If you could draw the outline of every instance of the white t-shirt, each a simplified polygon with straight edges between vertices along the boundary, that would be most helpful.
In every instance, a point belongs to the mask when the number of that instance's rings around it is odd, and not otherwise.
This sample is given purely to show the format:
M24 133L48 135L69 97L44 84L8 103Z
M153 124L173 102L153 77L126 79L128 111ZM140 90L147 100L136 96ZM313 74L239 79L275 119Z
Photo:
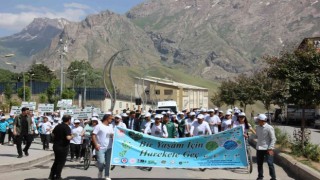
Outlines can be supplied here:
M211 117L209 116L207 116L206 120L205 118L206 123L207 121L209 125L212 132L212 133L217 134L218 132L218 127L217 123L221 123L221 122L220 118L216 115L215 115ZM210 125L210 123L214 123L214 125Z
M46 135L50 134L52 129L53 129L51 123L47 121L48 122L43 123L45 122L41 123L41 131L42 129L41 134L48 134Z
M195 119L193 120L189 118L185 121L185 126L186 126L185 130L185 134L188 134L191 129L191 127L192 123L196 120Z
M71 130L72 135L74 136L70 141L70 143L77 144L81 144L82 139L81 134L83 130L83 127L79 126L76 128L74 125Z
M114 129L117 127L119 127L127 129L126 124L122 122L119 122L118 126L117 124L116 126L115 122L112 122L112 125Z
M93 131L93 135L94 133L97 137L97 141L100 146L100 149L108 149L112 148L113 137L114 133L114 129L112 125L110 125L108 126L102 123L97 125L96 125Z
M224 119L221 125L221 126L223 130L224 131L230 129L231 129L232 121L232 119Z
M202 136L207 134L211 135L212 133L208 123L205 121L203 121L200 125L198 121L194 121L191 126L190 135L193 136Z
M145 134L151 133L152 136L159 137L166 137L164 138L168 137L168 133L167 130L166 125L163 125L163 127L161 122L159 125L156 125L154 122L152 128L151 126L151 122L150 125L146 127L146 129L144 131Z
M251 126L252 125L248 124L249 125L249 129L245 129L245 124L240 124L239 121L235 121L233 124L233 128L240 126L242 126L244 134L247 134L249 130L251 127Z

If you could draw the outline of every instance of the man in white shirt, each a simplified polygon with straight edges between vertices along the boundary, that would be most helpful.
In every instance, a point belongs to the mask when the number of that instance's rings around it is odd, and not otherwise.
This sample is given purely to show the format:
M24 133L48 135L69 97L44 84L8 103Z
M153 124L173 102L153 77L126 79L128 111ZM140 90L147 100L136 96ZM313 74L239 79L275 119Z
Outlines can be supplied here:
M211 109L208 110L209 114L210 115L205 118L206 123L207 121L213 134L217 134L219 131L218 126L221 125L221 121L219 117L216 115L215 114L215 110Z
M204 116L203 114L199 114L197 117L198 120L193 122L191 125L191 127L190 134L192 138L192 136L196 136L211 135L212 133L208 123L205 121L204 120Z
M113 116L109 114L106 114L102 119L100 124L96 126L95 127L92 134L92 138L93 142L96 152L99 172L98 173L98 178L102 178L102 173L104 169L105 171L105 179L107 180L111 180L109 171L110 171L111 153L112 144L114 132L113 126L111 124Z
M49 150L49 145L51 134L52 129L53 129L51 124L48 120L48 117L44 116L46 117L43 117L43 121L44 122L40 123L41 129L41 135L40 133L41 140L43 144L43 150Z
M258 176L257 180L263 180L263 165L264 159L266 156L268 167L269 165L269 173L271 177L271 180L276 180L276 176L274 167L273 163L274 153L273 151L276 140L274 129L273 127L268 124L267 123L267 118L265 114L260 114L257 119L258 119L259 127L258 125L256 129L257 141L256 147L257 151L257 158L258 172Z
M196 116L195 112L190 112L189 114L190 118L187 119L185 125L186 126L185 131L186 137L190 137L191 136L190 132L192 123L196 120L195 116Z
M82 136L83 128L84 127L80 126L80 120L76 119L75 121L74 119L74 125L72 127L71 132L73 136L73 137L70 141L70 149L71 161L73 161L74 156L76 157L76 161L79 161L81 145L82 143Z
M146 129L144 131L145 134L148 134L156 137L160 137L167 138L168 136L168 134L166 126L160 122L161 120L161 115L156 115L155 117L155 121L154 123L150 123L150 125L146 127Z

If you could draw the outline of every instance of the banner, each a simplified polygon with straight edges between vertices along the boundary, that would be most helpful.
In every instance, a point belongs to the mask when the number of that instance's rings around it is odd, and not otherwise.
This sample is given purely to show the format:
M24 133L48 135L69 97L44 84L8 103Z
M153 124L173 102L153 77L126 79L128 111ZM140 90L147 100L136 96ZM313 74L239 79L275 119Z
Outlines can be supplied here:
M244 168L248 166L246 150L242 126L213 135L192 137L188 138L159 138L144 134L134 131L121 128L115 129L111 162L112 165L127 166L164 167L175 168Z
M54 104L39 104L38 107L38 111L39 113L54 112Z
M16 106L12 106L11 109L10 114L18 115L21 114L21 108L23 107Z
M33 110L31 111L36 110L36 102L24 102L24 100L21 104L21 107L26 107L30 109L28 110Z

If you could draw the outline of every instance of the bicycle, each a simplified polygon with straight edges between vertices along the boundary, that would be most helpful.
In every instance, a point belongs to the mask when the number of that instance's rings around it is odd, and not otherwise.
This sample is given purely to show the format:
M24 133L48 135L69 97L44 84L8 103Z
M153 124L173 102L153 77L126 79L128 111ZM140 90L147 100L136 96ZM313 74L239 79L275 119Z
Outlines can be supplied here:
M87 170L90 166L92 159L92 151L91 146L90 144L91 140L90 138L86 144L84 154L83 160L84 166L84 170Z

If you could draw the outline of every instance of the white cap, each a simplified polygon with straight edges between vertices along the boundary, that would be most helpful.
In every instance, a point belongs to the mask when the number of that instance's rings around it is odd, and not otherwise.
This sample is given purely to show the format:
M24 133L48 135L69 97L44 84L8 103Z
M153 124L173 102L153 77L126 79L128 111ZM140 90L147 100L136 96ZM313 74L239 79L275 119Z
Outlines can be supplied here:
M231 115L232 114L229 110L228 112L227 110L226 115Z
M241 111L239 109L235 109L235 112L233 113L238 113L238 115Z
M107 115L112 115L112 112L108 111L110 112L106 112Z
M10 116L14 116L14 113L10 113Z
M99 117L100 116L96 113L92 113L94 114L91 116L95 117Z
M190 112L190 116L195 116L196 115L195 112Z
M172 111L167 111L167 114L170 114L171 112Z
M221 109L219 112L220 113L224 113Z
M201 107L200 112L206 112L208 111L204 108L202 108Z
M5 116L1 116L1 119L6 119Z
M178 115L173 114L172 117L176 117Z
M180 115L184 115L184 113L179 111L177 114Z
M216 111L218 111L220 109L216 107L216 108L213 109Z
M116 115L115 118L123 119L122 118L120 115Z
M208 112L214 112L214 109L209 109Z
M228 109L227 112L232 112L233 110L232 109Z
M151 117L151 115L148 111L145 115L145 117Z
M267 121L267 116L264 114L260 114L257 118L258 120Z
M204 119L204 115L203 114L199 114L197 117L197 119Z
M92 117L91 120L94 121L98 121L100 120L96 117Z
M167 113L164 111L160 114L164 114L163 115Z
M125 113L122 113L121 116L123 117L127 117L129 116Z
M241 112L237 115L240 116L245 116L247 115L243 112Z
M76 119L75 121L74 119L74 125L76 123L80 123L80 120Z
M160 119L163 117L159 114L158 113L155 117L156 120L157 118Z
M175 113L173 112L169 113L172 115L175 115Z

